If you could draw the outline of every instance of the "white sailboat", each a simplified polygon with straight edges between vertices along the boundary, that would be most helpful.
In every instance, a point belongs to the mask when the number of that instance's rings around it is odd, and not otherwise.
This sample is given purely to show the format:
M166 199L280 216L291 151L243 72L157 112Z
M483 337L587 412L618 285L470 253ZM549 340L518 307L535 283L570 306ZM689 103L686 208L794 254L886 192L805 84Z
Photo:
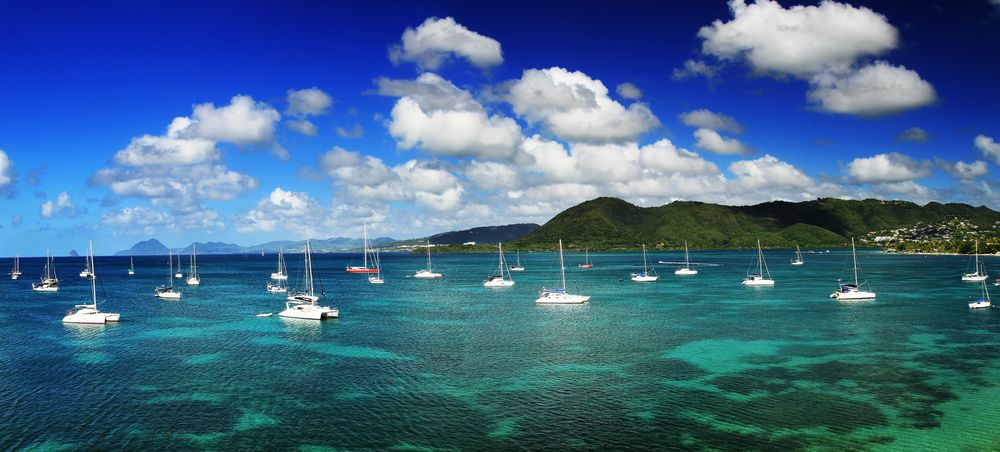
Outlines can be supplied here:
M981 262L979 258L978 249L978 239L975 243L975 270L973 273L969 273L963 274L961 280L968 282L974 282L985 281L988 277L984 266Z
M852 237L851 241L852 247L852 252L854 279L854 284L843 284L838 281L839 286L838 290L830 295L830 297L839 300L847 301L854 300L868 300L876 298L876 293L872 291L870 286L867 281L863 283L859 281L858 271L859 267L857 261L854 238ZM861 286L865 286L867 290L861 290Z
M483 286L496 288L501 287L511 287L515 285L515 282L510 275L510 271L505 263L502 247L502 243L498 243L499 264L497 273L488 275L488 278L483 282ZM506 272L506 279L505 276L505 270Z
M94 276L89 257L85 259L85 268L79 273L79 277L84 278L90 278Z
M519 249L517 252L517 260L515 264L510 266L509 267L509 271L513 272L518 271L518 272L526 270L525 269L520 260L520 258Z
M177 256L177 271L174 275L174 277L179 279L183 278L183 274L181 270L181 268L180 251Z
M431 254L430 250L431 246L428 238L427 243L427 269L418 270L414 276L415 278L428 279L432 279L441 278L443 275L440 273L433 272L432 267Z
M110 322L118 322L120 319L120 313L105 313L98 310L96 296L96 268L94 264L94 257L92 243L91 241L89 247L88 268L91 274L92 299L90 304L78 304L72 309L68 311L61 321L64 323L87 324L104 324Z
M648 260L644 243L642 244L643 256L643 265L644 267L642 272L631 272L630 279L635 282L653 282L657 281L659 276L656 274L655 267L650 267L648 264Z
M986 285L986 281L984 280L980 283L982 283L982 293L981 297L975 300L968 303L969 309L977 309L988 308L992 307L988 289Z
M560 267L562 286L561 288L547 288L543 287L539 292L539 298L534 302L540 304L581 304L589 301L591 297L582 295L569 294L566 289L565 265L564 264L562 243L560 238L559 243Z
M688 243L689 242L685 241L685 262L683 267L677 269L674 273L676 275L686 276L691 275L696 275L699 271L691 269L690 264L688 247Z
M385 282L382 276L381 269L380 253L378 249L375 249L373 259L376 271L376 274L368 277L369 284L384 284Z
M369 240L367 230L367 224L365 221L364 225L363 258L363 266L349 266L344 270L348 273L378 273L378 269L374 267L369 267L369 255L372 251L369 246Z
M194 243L192 246L192 253L190 257L190 265L189 274L186 282L189 285L200 285L200 276L198 272L196 252L196 246Z
M167 299L180 299L182 295L180 291L176 290L173 286L173 282L175 275L173 269L173 258L170 250L168 250L168 264L169 268L168 275L168 280L169 284L155 289L155 294L156 298Z
M130 266L128 270L128 275L134 275L135 273L134 262L133 257L130 256Z
M796 257L790 263L791 265L796 266L804 265L804 260L801 253L799 245L796 245Z
M763 254L760 242L758 238L757 243L758 252L757 255L757 264L756 271L748 271L746 278L743 280L742 285L747 286L774 286L775 282L770 275Z
M287 271L283 254L283 249L279 248L277 271L270 274L271 281L270 279L267 283L267 291L270 293L287 293Z
M588 269L593 268L593 264L592 263L589 259L589 248L585 248L585 262L581 264L578 265L578 268L584 269Z
M12 280L18 280L21 275L19 254L17 254L15 258L12 270L9 274Z
M311 249L309 240L307 237L305 247L303 287L299 290L290 294L286 299L286 309L279 313L279 317L312 320L319 320L339 317L339 309L321 306L316 304L320 297L315 294L312 266Z
M40 279L40 282L33 283L32 286L33 291L40 292L55 292L59 290L59 280L58 280L54 265L54 260L51 255L47 252L45 268L44 273Z

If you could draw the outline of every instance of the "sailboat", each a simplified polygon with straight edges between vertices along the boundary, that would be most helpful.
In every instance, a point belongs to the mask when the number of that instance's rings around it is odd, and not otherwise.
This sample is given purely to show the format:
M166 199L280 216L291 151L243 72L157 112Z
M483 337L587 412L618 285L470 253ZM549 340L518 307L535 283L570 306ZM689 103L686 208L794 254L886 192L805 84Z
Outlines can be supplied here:
M376 274L368 277L369 283L374 284L384 284L385 282L382 277L381 268L381 264L379 250L375 248L373 259L376 271Z
M22 273L20 269L20 263L19 254L17 254L15 258L14 263L12 270L9 274L12 280L17 280Z
M870 286L866 280L863 284L859 280L858 271L859 267L857 261L854 238L852 237L851 241L852 247L852 253L854 277L854 284L843 284L838 281L839 286L838 290L830 295L830 297L839 300L867 300L876 298L876 293L872 291ZM866 286L867 290L861 290L861 285Z
M658 280L658 275L656 274L655 267L648 267L648 260L644 243L642 244L643 256L643 264L644 268L642 272L637 273L633 272L630 277L633 282L654 282Z
M270 278L272 279L267 282L267 291L271 293L287 293L287 287L286 283L287 279L287 271L283 254L283 250L279 248L278 261L278 267L276 272L271 273Z
M759 238L757 244L758 251L757 256L757 266L756 271L748 271L746 278L741 282L745 286L774 286L775 282L771 277L767 268L766 262L764 259L762 250Z
M511 277L509 268L506 267L502 247L502 243L498 243L499 264L497 273L488 275L488 277L483 283L483 287L510 287L515 285L515 281ZM505 270L506 272L506 279L505 276Z
M804 264L805 263L801 253L799 245L796 245L796 258L789 263L794 266L799 266Z
M514 271L524 271L525 267L521 264L519 250L517 252L517 260L515 264L510 266L509 267L509 271L513 272Z
M190 266L189 275L187 279L187 285L200 285L200 278L197 267L196 246L194 243L192 246L192 253L190 257Z
M589 259L589 248L585 248L585 262L583 263L578 265L578 268L585 269L593 268L593 264L592 263Z
M569 294L566 289L565 267L564 263L562 243L560 238L559 243L560 267L562 286L561 288L548 288L542 287L539 293L539 298L534 302L541 304L579 304L588 302L591 297L582 295Z
M108 322L118 322L120 319L120 314L116 313L104 313L98 310L97 306L96 291L96 268L94 264L94 258L92 242L90 242L89 247L88 268L91 274L90 278L92 287L92 299L90 304L78 304L72 309L68 311L61 321L64 323L87 324L104 324Z
M134 262L132 257L130 255L130 266L128 270L128 275L134 275L135 273Z
M986 273L984 265L980 262L978 251L978 239L975 243L975 270L973 273L969 273L963 274L961 280L968 282L975 282L984 281L988 278L988 274Z
M160 287L155 289L156 298L167 299L180 299L182 294L173 287L173 280L175 276L173 269L173 258L170 250L168 250L168 267L169 265L168 277L169 285Z
M59 288L59 283L54 266L54 260L51 255L47 252L45 268L45 272L40 281L32 284L33 291L40 292L56 292Z
M364 223L364 241L363 262L363 266L349 266L344 270L348 273L378 273L378 268L369 268L369 254L371 251L369 247L369 242L366 223Z
M90 259L86 258L85 268L79 273L79 277L84 278L88 278L93 277L94 273L91 267Z
M685 262L683 267L677 269L673 274L682 276L689 275L696 275L699 271L691 269L690 264L688 247L688 243L689 242L685 241Z
M320 297L315 294L312 265L311 250L309 239L307 237L305 248L303 286L300 290L292 293L286 299L286 309L279 313L280 317L288 318L314 320L319 320L339 317L339 309L320 306L316 304Z
M969 308L972 309L991 308L991 301L988 289L986 285L986 281L984 279L982 282L982 293L981 297L975 300L968 303Z
M431 252L430 250L431 246L428 238L427 243L427 269L418 270L414 276L416 278L428 279L432 279L441 278L443 275L440 273L433 272L432 267L431 256Z
M177 271L174 275L174 277L179 279L183 278L183 274L181 270L181 268L180 251L177 256Z

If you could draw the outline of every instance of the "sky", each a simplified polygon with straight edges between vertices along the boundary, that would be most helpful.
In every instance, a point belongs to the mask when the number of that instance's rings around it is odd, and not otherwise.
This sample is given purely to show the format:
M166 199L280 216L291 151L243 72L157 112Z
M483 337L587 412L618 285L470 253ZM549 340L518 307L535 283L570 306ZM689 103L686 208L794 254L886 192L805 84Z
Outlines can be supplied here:
M197 241L221 241L245 245L305 237L359 237L366 222L372 235L403 239L476 226L545 221L566 208L595 197L612 195L646 207L688 199L734 205L825 197L960 202L1000 209L1000 59L1000 0L901 2L678 1L674 2L505 2L502 7L474 2L284 2L250 6L244 2L13 2L0 15L0 255L62 254L94 240L97 254L113 253L152 236L175 248Z

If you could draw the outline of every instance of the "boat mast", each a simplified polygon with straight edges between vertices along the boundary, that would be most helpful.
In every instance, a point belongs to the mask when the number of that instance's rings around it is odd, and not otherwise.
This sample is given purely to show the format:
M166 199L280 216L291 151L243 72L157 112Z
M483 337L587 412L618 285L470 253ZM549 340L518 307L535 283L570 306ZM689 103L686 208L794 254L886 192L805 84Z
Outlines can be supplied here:
M758 243L758 272L763 278L764 274L762 252L762 250L759 238L757 241Z
M851 240L852 246L853 267L855 279L855 286L859 285L858 271L857 270L858 268L857 263L855 243L853 236Z
M642 244L643 256L643 261L644 269L643 274L647 273L647 268L646 249L644 243Z
M980 267L978 257L978 240L976 240L975 243L975 271L976 275L980 275Z
M567 291L566 290L565 268L564 264L563 253L562 242L560 238L559 240L560 262L560 266L563 292Z
M365 221L363 224L364 231L363 256L363 265L365 269L368 269L368 256L369 248L368 243L367 224Z
M172 258L172 251L168 249L168 255L169 277L169 286L167 287L172 287L173 282L174 274L172 266L173 261Z
M685 268L689 268L690 266L689 260L688 243L689 242L685 241Z
M427 266L428 272L432 272L431 255L429 239L427 239Z
M312 270L311 249L309 240L307 237L306 241L305 254L305 260L306 272L305 274L308 293L310 297L314 296L313 275Z
M501 277L501 279L503 279L504 271L504 266L502 248L502 242L498 242L499 256L499 261L498 266L499 274Z
M94 263L94 254L93 250L92 241L89 241L89 250L90 252L88 260L88 264L91 274L90 278L92 283L92 305L95 310L97 308L96 297L96 267Z

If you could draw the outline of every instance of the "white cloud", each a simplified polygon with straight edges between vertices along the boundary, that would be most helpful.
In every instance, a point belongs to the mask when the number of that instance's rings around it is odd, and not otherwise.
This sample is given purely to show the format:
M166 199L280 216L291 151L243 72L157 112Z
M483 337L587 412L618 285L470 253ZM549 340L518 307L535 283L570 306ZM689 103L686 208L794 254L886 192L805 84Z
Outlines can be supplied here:
M987 162L979 160L967 163L962 161L952 162L946 161L942 159L937 159L936 163L944 170L956 178L965 180L977 178L988 174L988 166Z
M336 127L335 130L337 134L340 138L355 139L364 137L364 128L360 124L356 124L350 128L340 127Z
M900 153L883 153L871 157L854 159L847 167L848 174L860 183L902 182L925 177L931 175L931 163L927 161L919 161Z
M222 201L232 199L246 191L256 188L258 183L254 178L228 169L224 165L204 164L187 166L122 168L101 169L91 177L90 184L109 187L113 194L120 196L148 199L153 205L169 207L178 211L189 212L202 209L202 203L206 201Z
M671 77L675 80L683 80L699 76L711 79L715 76L718 70L717 68L702 61L687 59L681 68L675 68Z
M12 183L14 179L13 172L13 163L4 150L0 149L0 189Z
M390 169L380 159L370 156L363 156L359 153L346 150L339 147L335 147L320 157L320 165L322 169L330 178L346 184L369 185L377 185L392 179L394 176Z
M768 154L754 160L745 160L733 162L729 167L729 171L736 176L735 185L749 189L774 188L788 188L801 187L805 189L812 186L814 182L804 172L790 164Z
M317 133L317 128L314 123L306 119L297 119L295 120L290 120L286 121L286 125L292 130L307 136L315 136Z
M313 115L322 115L327 113L329 108L333 103L333 98L317 87L308 88L306 89L296 90L288 89L286 98L288 105L284 114L297 117L303 117Z
M465 176L471 183L484 190L507 190L519 188L520 183L517 171L508 165L496 162L486 162L472 161L467 166L464 171Z
M678 116L685 125L692 127L703 128L737 134L741 134L744 130L742 125L737 122L733 117L716 113L706 109L699 109L684 113Z
M72 202L70 196L67 192L63 191L57 195L56 201L46 200L41 206L41 216L45 218L52 218L58 216L74 217L77 213L76 207Z
M906 141L920 143L924 143L930 141L930 135L923 129L919 127L911 127L899 133L897 136L897 141Z
M785 9L775 1L761 0L749 5L742 0L731 0L729 4L733 19L728 22L717 20L699 30L698 36L703 39L702 52L725 60L745 59L756 72L789 74L805 79L814 74L831 70L842 70L851 66L861 57L879 55L896 47L899 33L883 16L865 7L857 7L833 1L825 1L816 6L795 6Z
M1000 166L1000 143L995 142L993 138L985 135L977 135L974 140L974 146L982 152L985 157L990 158Z
M487 159L505 160L513 158L521 137L520 128L514 120L498 114L488 115L484 108L466 91L460 89L436 74L426 73L413 81L377 80L380 95L400 96L392 110L389 132L397 141L397 147L404 149L421 148L433 154L455 156L466 156Z
M214 141L197 138L178 138L175 133L168 133L168 136L157 136L145 135L133 138L127 147L116 152L113 160L119 164L133 167L190 165L218 160L219 156Z
M886 198L897 197L901 195L905 196L906 198L915 202L924 203L933 200L937 198L935 192L927 187L912 180L906 180L894 182L885 182L874 185L875 192L884 193L881 198ZM890 196L883 195L888 193Z
M812 79L812 86L807 95L809 101L815 104L823 111L868 116L879 116L896 113L932 104L938 99L935 89L915 72L904 67L891 65L882 60L853 71L842 74L836 73L819 74Z
M607 88L601 81L593 79L580 71L572 72L560 67L553 67L548 69L530 69L523 72L522 77L512 83L506 96L516 114L533 123L540 122L552 133L565 140L580 142L618 142L635 140L641 134L660 125L659 120L643 102L633 102L627 108L609 97Z
M639 100L643 95L642 90L635 85L628 82L627 82L616 85L616 91L619 96L625 99L635 100Z
M703 128L695 130L694 135L697 139L695 146L701 149L720 154L728 155L735 154L748 154L753 151L743 143L736 139L722 137L719 133L714 130Z
M702 158L696 153L683 149L676 148L669 140L663 139L640 149L640 161L643 167L652 169L666 173L677 173L697 175L710 175L719 173L718 167L713 163Z
M407 28L402 35L402 43L389 47L389 58L395 64L406 62L413 62L421 69L436 70L453 55L466 59L475 66L481 69L488 69L503 62L503 58L500 43L493 39L472 31L458 23L451 17L440 19L431 16L415 29Z
M259 200L255 208L237 217L236 222L236 229L240 232L273 231L279 227L288 230L305 231L310 224L314 224L325 215L325 212L314 199L304 192L288 191L277 186L268 196Z
M252 97L243 95L235 95L227 106L216 107L212 102L194 105L192 118L196 136L208 140L232 142L238 144L269 144L273 142L275 125L280 119L280 114L273 108L262 102L254 101Z

